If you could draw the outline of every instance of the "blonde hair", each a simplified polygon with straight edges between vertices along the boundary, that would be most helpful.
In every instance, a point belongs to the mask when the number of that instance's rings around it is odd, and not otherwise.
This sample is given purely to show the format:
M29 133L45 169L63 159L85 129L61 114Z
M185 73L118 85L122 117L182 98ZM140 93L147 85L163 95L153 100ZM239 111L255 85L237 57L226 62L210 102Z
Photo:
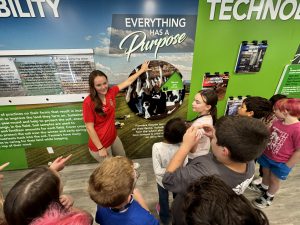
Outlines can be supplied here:
M128 197L133 191L135 180L133 162L129 159L125 157L121 156L107 158L97 167L91 175L89 179L89 184L88 191L91 198L94 201L98 204L104 207L116 207L127 201Z

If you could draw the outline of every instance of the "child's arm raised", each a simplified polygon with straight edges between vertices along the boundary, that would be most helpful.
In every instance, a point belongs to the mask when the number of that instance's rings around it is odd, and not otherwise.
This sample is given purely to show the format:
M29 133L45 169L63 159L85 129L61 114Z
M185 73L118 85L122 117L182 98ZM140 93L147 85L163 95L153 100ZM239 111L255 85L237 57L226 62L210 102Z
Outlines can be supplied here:
M145 210L150 211L143 197L142 196L142 195L138 189L136 188L134 188L133 192L133 196L134 198Z
M182 166L184 162L187 155L190 151L198 142L200 137L197 135L198 129L197 127L189 127L183 137L183 141L180 147L171 160L166 170L168 172L173 172L178 168Z

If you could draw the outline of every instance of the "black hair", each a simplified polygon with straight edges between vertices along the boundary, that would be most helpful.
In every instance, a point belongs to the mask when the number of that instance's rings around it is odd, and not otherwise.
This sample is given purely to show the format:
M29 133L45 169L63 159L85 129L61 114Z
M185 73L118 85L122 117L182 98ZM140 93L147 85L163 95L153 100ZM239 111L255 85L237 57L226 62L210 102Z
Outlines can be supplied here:
M164 138L168 143L172 144L176 144L182 142L183 136L185 133L187 128L184 120L178 117L176 118L171 119L165 124L164 129Z

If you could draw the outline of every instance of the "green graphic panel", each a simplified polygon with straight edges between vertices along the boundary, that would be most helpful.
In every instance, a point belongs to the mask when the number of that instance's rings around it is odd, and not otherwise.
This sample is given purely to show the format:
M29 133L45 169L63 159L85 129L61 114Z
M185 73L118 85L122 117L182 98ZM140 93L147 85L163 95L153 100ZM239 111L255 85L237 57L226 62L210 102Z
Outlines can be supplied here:
M274 94L284 68L293 59L299 45L299 38L300 34L299 21L292 18L285 20L278 18L270 19L269 13L265 20L257 19L254 14L250 19L238 20L234 19L230 12L222 12L226 15L231 15L231 20L220 20L219 17L221 10L221 3L216 5L214 12L214 18L210 21L211 5L208 1L199 1L199 5L197 23L194 52L190 93L188 111L188 119L193 119L198 114L192 111L192 102L195 95L202 86L203 75L207 72L221 72L228 71L231 76L224 100L218 101L218 116L224 115L227 100L229 96L244 96L248 95L257 96L261 96L269 99ZM255 39L259 42L266 39L269 45L263 60L262 66L259 72L251 74L236 74L234 70L239 50L239 46L244 41L251 42ZM238 11L239 15L248 14L250 4L239 4ZM230 4L228 0L226 7L233 7L236 1ZM255 5L259 5L260 1L256 1ZM273 3L280 2L274 0Z
M162 91L167 91L178 90L182 90L184 88L183 85L182 79L180 75L176 72L175 71L167 81L161 88Z
M82 118L82 111L81 106L75 105L76 106L71 106L48 108L26 110L8 111L0 112L0 149L7 149L40 147L65 145L86 143L88 138Z
M291 98L300 98L300 65L298 64L294 64L292 65L287 65L282 75L282 77L281 81L277 90L277 94L278 93L286 95Z
M6 162L10 162L10 164L4 169L7 170L20 169L24 169L28 167L27 163L26 156L24 149L20 148L17 148L12 151L10 150L1 150L0 152L1 156L0 161L0 165L1 165Z

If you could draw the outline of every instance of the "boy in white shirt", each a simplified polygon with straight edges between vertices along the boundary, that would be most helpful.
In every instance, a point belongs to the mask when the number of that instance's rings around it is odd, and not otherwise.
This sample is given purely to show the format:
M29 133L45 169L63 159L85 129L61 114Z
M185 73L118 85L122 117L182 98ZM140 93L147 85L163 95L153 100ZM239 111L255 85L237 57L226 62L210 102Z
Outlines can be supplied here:
M185 121L180 118L173 118L167 122L164 128L164 139L162 142L154 143L152 150L153 169L156 176L156 179L159 196L159 204L157 208L159 208L159 216L162 224L169 224L170 220L169 209L169 193L164 187L162 183L162 179L165 173L166 168L173 156L175 154L179 147L186 129ZM184 164L184 166L187 162L187 157ZM175 198L174 192L172 197Z

